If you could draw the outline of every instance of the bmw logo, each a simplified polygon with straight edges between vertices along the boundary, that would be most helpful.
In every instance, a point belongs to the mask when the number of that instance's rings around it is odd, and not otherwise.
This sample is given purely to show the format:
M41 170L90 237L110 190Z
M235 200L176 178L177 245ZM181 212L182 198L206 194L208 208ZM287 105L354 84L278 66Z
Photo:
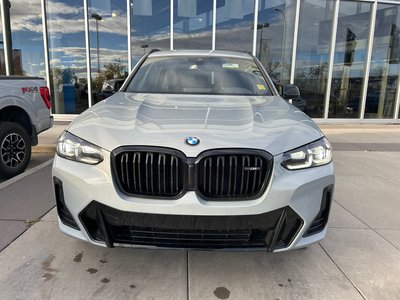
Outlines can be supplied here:
M185 141L186 143L187 144L191 146L195 146L199 144L200 143L200 139L196 137L187 137Z

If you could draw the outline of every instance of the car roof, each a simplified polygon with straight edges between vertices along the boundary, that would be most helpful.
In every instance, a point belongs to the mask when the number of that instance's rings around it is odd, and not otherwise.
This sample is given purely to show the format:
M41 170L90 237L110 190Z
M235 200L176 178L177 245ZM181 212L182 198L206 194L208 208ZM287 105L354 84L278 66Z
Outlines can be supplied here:
M209 50L159 50L161 51L156 51L151 53L148 57L154 57L177 56L200 56L221 57L226 57L246 59L252 59L251 55L247 53L235 52L231 51Z

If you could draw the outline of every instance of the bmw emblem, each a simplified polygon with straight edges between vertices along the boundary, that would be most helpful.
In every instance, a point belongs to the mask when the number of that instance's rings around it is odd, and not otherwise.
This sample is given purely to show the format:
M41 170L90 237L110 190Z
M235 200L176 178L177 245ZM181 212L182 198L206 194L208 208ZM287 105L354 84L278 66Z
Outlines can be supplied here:
M185 141L186 143L187 144L191 146L195 146L199 144L200 143L200 139L196 137L187 137Z

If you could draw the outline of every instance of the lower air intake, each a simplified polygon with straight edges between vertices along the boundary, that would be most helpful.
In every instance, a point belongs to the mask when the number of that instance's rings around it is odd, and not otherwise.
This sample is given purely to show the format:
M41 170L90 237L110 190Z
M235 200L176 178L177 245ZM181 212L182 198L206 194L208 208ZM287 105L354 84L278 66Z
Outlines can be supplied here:
M303 221L290 207L286 207L266 213L257 215L229 216L207 216L151 214L120 211L97 202L93 200L80 214L80 218L91 238L98 241L105 242L107 246L112 247L116 245L133 245L145 247L181 248L186 249L253 249L257 248L272 251L276 249L288 247L302 227Z
M58 215L62 223L68 226L77 230L81 230L80 229L66 205L64 199L64 194L62 181L56 177L53 177L54 189L56 201L56 203Z
M330 185L325 188L324 188L322 197L321 202L321 206L319 211L317 215L314 219L306 233L305 232L304 237L312 235L320 232L324 230L328 222L329 213L331 205L333 193L333 185Z

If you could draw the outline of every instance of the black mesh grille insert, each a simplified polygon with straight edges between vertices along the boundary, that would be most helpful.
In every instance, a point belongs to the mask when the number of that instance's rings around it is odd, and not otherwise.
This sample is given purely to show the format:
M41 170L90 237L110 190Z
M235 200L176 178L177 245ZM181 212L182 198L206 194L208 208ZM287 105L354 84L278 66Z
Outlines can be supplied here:
M265 239L266 232L255 230L184 230L143 227L124 226L122 227L110 227L113 234L113 240L118 243L127 244L135 244L151 246L166 247L177 247L177 246L189 248L227 248L240 247L244 245L248 245L248 247L265 247Z
M172 198L176 197L183 192L185 181L185 164L183 155L179 151L174 152L167 149L161 150L150 147L133 150L128 150L117 154L114 159L114 166L120 188L127 194L146 196L165 197Z
M197 189L205 198L220 199L230 199L235 198L246 199L257 198L265 191L272 168L272 158L266 152L248 149L250 150L230 150L227 154L227 150L216 150L203 153L201 158L197 165L198 175Z

